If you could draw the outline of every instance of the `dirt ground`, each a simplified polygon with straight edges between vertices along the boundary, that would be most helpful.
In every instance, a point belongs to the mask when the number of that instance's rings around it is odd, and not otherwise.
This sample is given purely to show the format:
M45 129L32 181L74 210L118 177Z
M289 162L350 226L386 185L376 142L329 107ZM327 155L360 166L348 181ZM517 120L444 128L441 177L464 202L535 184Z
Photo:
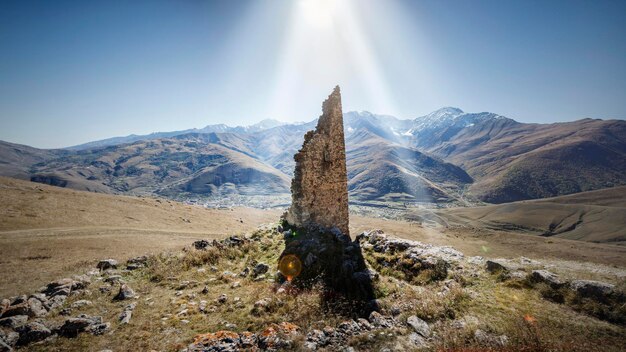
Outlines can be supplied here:
M122 261L133 256L182 248L197 239L208 239L249 232L262 224L276 222L283 211L242 208L218 210L183 204L162 199L108 195L75 191L7 178L0 178L0 278L0 297L30 292L55 279L83 272L94 265L99 259L112 258ZM391 235L439 245L449 245L469 255L480 255L486 257L527 257L540 260L560 260L589 262L622 269L626 268L626 248L621 246L533 236L508 232L497 232L473 228L431 228L408 222L351 216L351 233L353 237L365 230L380 229Z

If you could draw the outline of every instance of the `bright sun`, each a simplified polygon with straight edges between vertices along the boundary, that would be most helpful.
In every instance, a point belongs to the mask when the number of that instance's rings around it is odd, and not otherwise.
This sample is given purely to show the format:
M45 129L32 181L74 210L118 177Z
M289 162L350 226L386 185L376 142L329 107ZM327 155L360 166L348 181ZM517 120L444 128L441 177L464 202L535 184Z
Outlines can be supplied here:
M388 86L371 44L371 39L366 33L361 15L356 6L357 0L294 0L290 15L290 20L286 31L287 35L281 50L281 58L278 65L278 73L271 104L273 116L289 116L285 111L298 111L298 102L294 99L304 86L311 90L326 92L328 86L342 85L369 97L372 110L394 112L393 104ZM347 87L347 83L352 83L352 87Z
M336 9L336 4L337 0L300 0L298 5L305 21L311 26L320 29L326 29L332 26Z

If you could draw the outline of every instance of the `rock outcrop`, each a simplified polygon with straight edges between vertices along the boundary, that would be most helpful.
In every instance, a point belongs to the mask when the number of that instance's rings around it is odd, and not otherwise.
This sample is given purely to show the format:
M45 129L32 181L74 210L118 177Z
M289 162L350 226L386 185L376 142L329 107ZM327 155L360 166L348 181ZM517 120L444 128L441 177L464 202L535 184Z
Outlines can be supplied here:
M291 225L298 228L321 227L328 229L337 228L344 234L349 235L347 178L345 144L343 125L343 119L340 90L338 85L323 104L323 112L318 121L316 129L305 134L303 146L294 157L296 165L291 187L292 199L292 205L283 217Z

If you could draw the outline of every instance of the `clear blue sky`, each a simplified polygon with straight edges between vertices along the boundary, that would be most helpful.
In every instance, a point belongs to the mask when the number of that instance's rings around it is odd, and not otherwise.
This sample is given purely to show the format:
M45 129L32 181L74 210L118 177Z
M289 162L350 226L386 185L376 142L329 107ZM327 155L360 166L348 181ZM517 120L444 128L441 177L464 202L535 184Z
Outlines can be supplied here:
M525 122L553 122L586 118L626 118L626 1L443 1L358 0L148 1L0 1L0 139L40 147L62 147L114 136L185 129L219 123L248 125L269 117L287 121L309 121L319 115L321 102L335 84L341 84L345 110L367 110L411 119L444 106L454 106L470 112L491 111Z

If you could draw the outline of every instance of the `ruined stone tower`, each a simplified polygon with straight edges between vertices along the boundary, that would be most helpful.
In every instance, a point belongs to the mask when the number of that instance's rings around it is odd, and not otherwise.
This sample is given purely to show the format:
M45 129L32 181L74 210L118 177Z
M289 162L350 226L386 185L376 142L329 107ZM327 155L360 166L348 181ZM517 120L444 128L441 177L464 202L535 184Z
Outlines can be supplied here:
M349 219L346 161L342 110L340 89L337 85L322 106L323 112L314 131L310 131L305 134L303 146L294 157L296 165L291 187L292 203L284 218L290 225L303 228L320 227L331 229L336 227L344 234L349 235Z

